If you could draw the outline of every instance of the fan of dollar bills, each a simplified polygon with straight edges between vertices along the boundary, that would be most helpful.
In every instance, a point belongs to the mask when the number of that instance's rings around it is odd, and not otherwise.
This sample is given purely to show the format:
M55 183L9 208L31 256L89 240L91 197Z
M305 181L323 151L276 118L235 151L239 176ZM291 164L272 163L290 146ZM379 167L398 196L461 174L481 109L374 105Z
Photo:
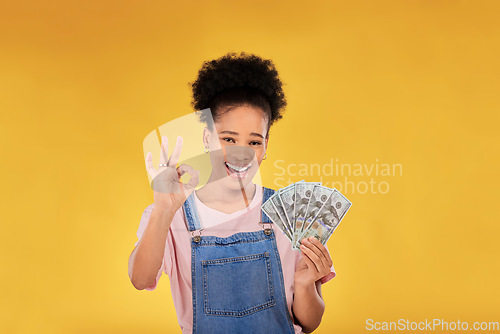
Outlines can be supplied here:
M324 246L352 204L337 189L333 189L323 186L318 182L306 182L303 180L277 190L262 206L262 210L270 219L276 225L277 225L292 243L292 249L300 249L300 241L311 236L317 238Z

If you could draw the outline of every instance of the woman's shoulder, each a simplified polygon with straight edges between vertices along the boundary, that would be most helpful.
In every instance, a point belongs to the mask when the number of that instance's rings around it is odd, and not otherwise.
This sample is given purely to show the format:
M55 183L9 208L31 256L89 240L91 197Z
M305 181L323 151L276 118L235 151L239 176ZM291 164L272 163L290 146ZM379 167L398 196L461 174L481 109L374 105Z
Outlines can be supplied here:
M153 211L155 203L153 201L153 203L147 206L144 211L146 213L151 213Z

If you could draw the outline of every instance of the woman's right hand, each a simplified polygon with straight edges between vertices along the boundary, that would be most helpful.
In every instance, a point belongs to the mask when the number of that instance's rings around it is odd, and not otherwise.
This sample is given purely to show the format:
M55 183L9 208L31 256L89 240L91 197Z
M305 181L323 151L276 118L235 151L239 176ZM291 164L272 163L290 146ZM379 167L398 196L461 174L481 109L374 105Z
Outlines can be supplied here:
M168 150L168 140L166 136L162 136L160 160L160 164L167 164L167 166L162 166L157 169L153 167L152 158L152 153L148 152L146 158L146 168L148 173L152 179L151 185L154 191L154 198L155 206L175 213L183 204L189 195L193 192L199 181L199 171L195 171L193 167L182 163L178 168L176 166L181 153L182 145L183 140L181 136L177 137L177 142L172 154L169 159L167 154ZM190 179L185 185L180 181L180 177L186 172L191 175Z

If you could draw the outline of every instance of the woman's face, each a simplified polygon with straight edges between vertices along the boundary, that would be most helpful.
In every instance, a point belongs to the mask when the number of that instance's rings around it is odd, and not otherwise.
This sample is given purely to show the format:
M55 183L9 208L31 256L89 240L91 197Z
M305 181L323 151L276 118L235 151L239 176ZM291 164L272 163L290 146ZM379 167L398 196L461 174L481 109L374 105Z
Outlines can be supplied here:
M244 106L233 107L228 111L223 113L215 123L214 133L205 128L204 135L205 146L209 147L211 152L212 176L213 180L223 179L222 182L231 189L237 189L250 183L257 172L267 147L267 131L268 119L265 113L261 109L246 105Z

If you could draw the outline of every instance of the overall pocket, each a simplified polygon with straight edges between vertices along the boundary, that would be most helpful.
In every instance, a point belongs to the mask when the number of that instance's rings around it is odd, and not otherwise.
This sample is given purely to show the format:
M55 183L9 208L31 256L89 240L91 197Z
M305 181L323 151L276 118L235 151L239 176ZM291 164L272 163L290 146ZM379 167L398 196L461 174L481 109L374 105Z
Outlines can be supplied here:
M271 265L268 252L243 256L202 261L203 275L204 307L205 315L229 316L240 317L272 307L275 303L272 278Z

